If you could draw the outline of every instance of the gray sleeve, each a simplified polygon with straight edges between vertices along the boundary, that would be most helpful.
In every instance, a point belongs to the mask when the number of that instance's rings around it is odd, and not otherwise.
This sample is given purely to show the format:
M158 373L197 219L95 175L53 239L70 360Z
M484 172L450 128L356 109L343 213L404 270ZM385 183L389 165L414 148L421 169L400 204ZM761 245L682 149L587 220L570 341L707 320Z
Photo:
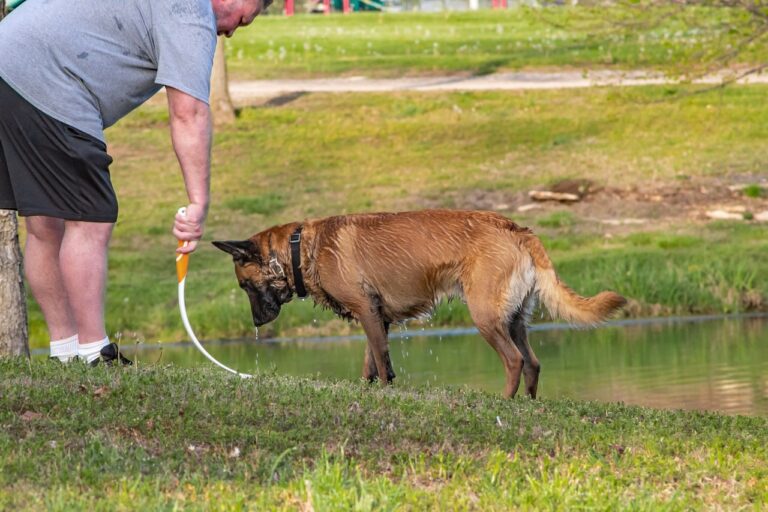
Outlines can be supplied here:
M153 6L153 27L155 48L157 60L157 73L155 82L160 85L169 86L182 91L206 103L209 103L210 85L210 78L216 42L216 24L209 0L178 0L174 2L156 2Z

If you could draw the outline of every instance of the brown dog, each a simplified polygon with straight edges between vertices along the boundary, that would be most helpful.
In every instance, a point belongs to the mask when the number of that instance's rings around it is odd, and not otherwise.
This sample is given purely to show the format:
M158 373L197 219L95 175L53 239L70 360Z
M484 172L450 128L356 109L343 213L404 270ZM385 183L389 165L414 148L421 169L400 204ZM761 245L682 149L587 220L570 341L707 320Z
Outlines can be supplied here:
M625 299L613 292L603 292L591 298L580 297L559 280L541 243L531 231L496 213L473 211L427 210L413 212L348 215L296 222L270 228L244 241L213 242L216 246L234 256L236 279L249 296L254 324L258 326L277 318L282 304L290 301L294 293L304 297L307 291L316 303L329 308L342 317L360 322L368 338L363 377L388 384L394 377L389 356L387 335L390 324L429 313L443 297L462 296L481 335L494 348L504 364L506 375L505 396L514 397L523 372L528 395L535 398L540 366L528 342L526 324L538 296L553 316L578 324L596 324L626 303Z

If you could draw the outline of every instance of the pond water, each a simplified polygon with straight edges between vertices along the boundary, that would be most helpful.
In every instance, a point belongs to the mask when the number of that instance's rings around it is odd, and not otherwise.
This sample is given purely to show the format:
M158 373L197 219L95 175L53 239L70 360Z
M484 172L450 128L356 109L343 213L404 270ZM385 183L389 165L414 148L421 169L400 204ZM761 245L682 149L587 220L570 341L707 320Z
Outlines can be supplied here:
M713 410L733 414L768 415L768 316L750 316L734 318L701 317L697 318L615 322L597 329L579 330L560 325L534 325L528 338L542 365L538 396L544 398L568 397L581 400L616 401L659 408ZM446 331L399 331L394 327L390 342L391 357L396 374L395 385L464 386L501 394L504 382L503 368L495 352L473 329ZM242 372L258 370L301 376L315 376L323 378L359 379L365 346L363 337L329 339L272 341L242 340L235 342L204 343L208 351L223 363ZM141 350L125 345L125 352L145 364L160 361L189 366L211 364L189 343L160 346L142 346Z

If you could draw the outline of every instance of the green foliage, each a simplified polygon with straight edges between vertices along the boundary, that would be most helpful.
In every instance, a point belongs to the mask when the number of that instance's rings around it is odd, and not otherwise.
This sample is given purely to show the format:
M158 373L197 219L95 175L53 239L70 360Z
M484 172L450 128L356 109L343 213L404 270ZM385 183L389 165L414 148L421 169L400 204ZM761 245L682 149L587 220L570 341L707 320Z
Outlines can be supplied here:
M656 237L654 233L646 232L639 232L635 233L632 233L626 236L625 240L630 246L639 247L651 245Z
M685 234L673 234L646 232L640 232L636 233L632 233L623 238L625 242L634 247L642 247L654 245L661 249L671 250L689 248L703 245L707 242L702 237Z
M744 188L743 192L746 197L754 198L758 198L763 196L764 192L761 186L756 184L752 184Z
M693 247L702 243L703 241L698 237L687 235L667 235L659 237L657 244L661 249L677 249Z
M671 251L659 244L659 249L654 248L610 251L592 255L587 262L578 257L555 258L559 273L568 284L577 283L576 289L586 294L592 294L606 288L616 290L628 298L643 305L635 314L645 315L707 313L715 310L729 313L748 311L755 306L751 296L755 292L764 297L768 295L767 291L760 282L761 268L766 263L765 244L754 245L745 240L738 244L718 247L717 251L698 249L699 245L677 246Z

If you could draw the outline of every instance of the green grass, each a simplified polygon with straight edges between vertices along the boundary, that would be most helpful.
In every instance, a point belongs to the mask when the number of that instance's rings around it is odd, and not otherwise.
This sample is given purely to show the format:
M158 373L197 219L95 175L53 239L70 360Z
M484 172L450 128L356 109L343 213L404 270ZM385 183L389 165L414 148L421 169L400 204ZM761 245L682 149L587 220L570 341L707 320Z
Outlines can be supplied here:
M460 390L369 387L363 384L310 380L262 374L244 381L212 368L182 369L173 366L115 369L0 359L0 508L10 510L299 510L470 510L559 509L640 510L761 509L768 504L768 419L756 417L728 417L710 413L655 410L622 405L556 400L503 399L496 395Z
M247 214L273 214L280 211L285 207L286 201L284 197L279 193L271 192L266 194L251 196L241 196L232 198L225 201L222 205L226 208L238 211Z
M237 33L227 44L229 68L233 77L240 79L333 76L341 75L392 76L457 73L486 74L502 70L568 68L583 69L650 69L682 71L681 65L696 67L712 62L717 53L734 46L756 29L744 14L723 9L704 9L677 5L648 8L639 3L626 6L527 8L523 7L502 11L485 10L473 12L366 14L322 16L264 16ZM766 48L758 42L747 45L736 61L744 63L765 62Z
M756 184L752 184L744 188L743 192L746 197L754 198L758 198L764 196L764 192L762 187Z
M537 224L542 227L549 228L560 228L569 227L575 224L576 221L573 214L568 211L561 211L552 213L537 220Z
M472 195L491 193L512 196L559 179L588 177L604 187L644 186L648 182L674 182L680 175L697 177L760 174L768 157L768 108L763 87L749 86L696 96L670 99L664 87L564 91L412 94L308 95L280 107L244 109L235 125L217 131L213 155L212 204L203 246L192 257L187 292L190 317L198 335L204 339L236 337L253 334L246 297L237 286L229 258L206 242L216 239L242 239L275 224L306 218L352 212L471 206ZM627 235L607 237L609 229L564 208L555 213L508 214L542 236L563 279L585 295L610 287L634 300L630 314L766 310L767 281L756 276L768 275L766 224L702 224L684 221L675 226L634 228ZM111 170L121 209L111 248L107 312L108 333L128 341L167 341L187 338L178 317L171 223L176 209L185 202L181 177L170 145L165 108L145 106L108 131L109 151L116 158ZM307 302L297 301L286 307L277 321L261 329L262 336L347 333L353 328ZM468 315L459 303L441 307L432 321L440 325L469 325ZM31 340L34 347L46 346L48 340L39 310L33 305L31 312Z
M564 255L560 257L557 266L559 273L567 283L578 282L578 289L587 295L605 289L619 290L631 301L624 314L631 316L645 316L699 314L716 312L729 313L766 309L766 290L760 278L768 261L765 256L766 245L762 242L754 243L743 239L718 242L714 237L698 241L688 236L678 239L683 245L676 247L667 235L656 235L655 247L642 249L616 250L590 255Z

